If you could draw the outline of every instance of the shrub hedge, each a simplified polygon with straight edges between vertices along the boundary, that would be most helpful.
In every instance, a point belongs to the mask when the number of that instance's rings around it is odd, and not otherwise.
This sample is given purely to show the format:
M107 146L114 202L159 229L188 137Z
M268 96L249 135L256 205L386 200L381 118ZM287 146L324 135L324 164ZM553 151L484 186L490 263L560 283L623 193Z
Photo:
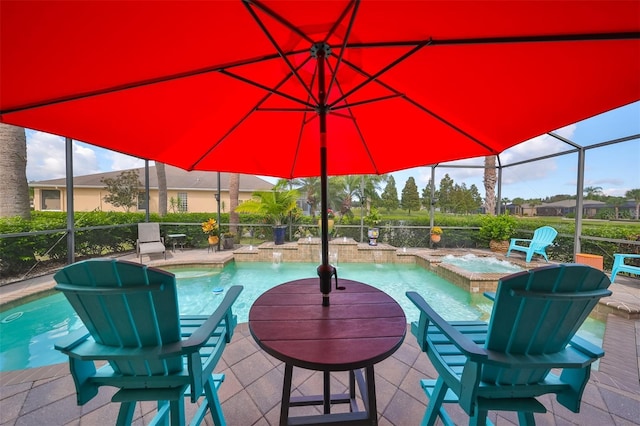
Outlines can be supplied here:
M22 274L30 270L39 262L53 262L64 263L67 257L66 230L66 214L62 212L40 212L34 211L30 220L15 218L0 218L0 258L0 278ZM134 250L137 236L137 223L145 221L145 213L126 213L93 211L75 213L75 254L78 259L102 256ZM588 221L583 224L581 244L581 252L603 255L605 268L610 270L614 253L640 253L640 246L615 240L640 241L640 222ZM383 218L379 226L380 237L377 241L399 247L431 247L429 231L430 217L421 215L399 219L394 216ZM483 215L453 215L437 214L433 221L444 230L441 242L434 247L461 248L485 248L489 246L479 233ZM515 238L530 238L536 228L547 224L554 227L560 232L553 245L547 251L552 260L566 262L572 262L575 224L571 219L534 217L536 218L517 218ZM206 236L199 225L211 217L218 219L216 213L170 213L163 217L151 213L149 221L161 223L161 234L186 234L184 241L186 247L207 247ZM259 241L273 239L271 225L266 223L260 215L242 214L238 238L249 238ZM361 233L360 217L346 218L337 219L333 237L349 237L359 242ZM304 216L295 219L291 232L293 240L310 235L318 236L317 219ZM223 213L221 217L220 233L228 232L229 213ZM363 232L366 241L366 226Z

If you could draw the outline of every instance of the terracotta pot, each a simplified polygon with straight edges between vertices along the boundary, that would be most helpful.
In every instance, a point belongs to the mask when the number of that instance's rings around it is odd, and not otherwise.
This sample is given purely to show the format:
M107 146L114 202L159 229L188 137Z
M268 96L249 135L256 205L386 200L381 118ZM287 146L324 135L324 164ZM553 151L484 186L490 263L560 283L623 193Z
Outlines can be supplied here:
M208 238L208 242L210 245L214 245L218 243L219 239L218 240L218 236L209 236Z
M501 241L491 240L490 243L490 250L494 252L505 253L508 251L509 246L510 242L508 241Z
M439 234L431 234L431 241L435 243L436 243L440 242L441 238L441 235Z

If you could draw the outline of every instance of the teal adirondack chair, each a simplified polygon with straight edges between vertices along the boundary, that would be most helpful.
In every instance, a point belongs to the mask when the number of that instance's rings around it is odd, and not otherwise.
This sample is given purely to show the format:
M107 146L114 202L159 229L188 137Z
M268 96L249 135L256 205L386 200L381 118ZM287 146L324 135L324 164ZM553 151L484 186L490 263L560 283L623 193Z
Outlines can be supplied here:
M458 403L470 417L470 425L485 425L489 410L518 412L519 423L523 425L535 425L534 413L544 413L547 409L535 398L545 394L556 394L557 402L574 412L579 412L582 394L590 376L591 364L605 354L601 348L574 335L600 298L610 295L608 277L602 272L586 265L567 264L546 266L504 277L499 283L489 324L479 321L445 322L417 292L407 292L407 297L420 309L420 320L412 325L412 330L422 350L426 352L438 374L437 380L422 380L421 385L430 400L422 424L433 425L439 415L445 425L454 425L453 421L444 408L443 403ZM552 368L562 370L559 375L550 372Z
M175 276L167 272L136 263L111 259L92 259L67 266L55 274L56 288L62 291L86 326L56 343L55 348L69 356L70 369L76 388L78 405L83 405L97 395L99 386L112 386L119 389L112 398L112 402L121 402L117 425L127 425L131 423L137 401L158 401L158 412L154 420L166 424L170 416L171 424L184 425L184 404L185 394L194 403L204 395L203 401L194 416L191 424L200 424L209 408L214 422L218 426L226 424L216 392L225 376L212 373L233 333L237 320L232 311L232 305L242 290L241 286L230 287L219 307L210 315L179 316ZM108 361L97 370L94 361Z
M542 255L548 263L548 259L545 248L552 244L558 233L555 229L549 226L543 226L535 230L532 239L518 239L512 238L506 255L508 258L510 255L512 250L521 251L526 254L526 262L530 262L534 254ZM518 244L523 243L524 245Z

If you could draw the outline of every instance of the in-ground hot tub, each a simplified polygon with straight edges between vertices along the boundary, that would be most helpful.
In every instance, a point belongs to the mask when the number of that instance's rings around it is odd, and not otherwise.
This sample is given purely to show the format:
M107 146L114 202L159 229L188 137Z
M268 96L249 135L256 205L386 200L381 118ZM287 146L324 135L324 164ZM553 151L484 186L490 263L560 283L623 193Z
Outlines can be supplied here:
M424 266L455 285L471 293L476 293L496 290L499 279L505 276L542 265L534 262L528 264L514 259L505 260L502 254L480 253L476 252L463 255L456 255L442 251L421 258L418 262L425 262Z

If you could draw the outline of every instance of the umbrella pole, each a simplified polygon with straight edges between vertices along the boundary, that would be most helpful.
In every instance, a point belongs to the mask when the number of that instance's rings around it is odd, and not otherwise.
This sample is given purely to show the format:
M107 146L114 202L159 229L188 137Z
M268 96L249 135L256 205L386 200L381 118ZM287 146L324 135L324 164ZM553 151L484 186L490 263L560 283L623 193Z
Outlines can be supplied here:
M320 144L321 198L321 264L317 270L320 281L320 288L322 295L322 306L330 306L329 296L331 291L331 277L335 274L335 270L329 263L328 220L328 178L327 174L326 117L326 112L325 74L324 70L325 64L325 51L324 46L317 50L319 105Z

